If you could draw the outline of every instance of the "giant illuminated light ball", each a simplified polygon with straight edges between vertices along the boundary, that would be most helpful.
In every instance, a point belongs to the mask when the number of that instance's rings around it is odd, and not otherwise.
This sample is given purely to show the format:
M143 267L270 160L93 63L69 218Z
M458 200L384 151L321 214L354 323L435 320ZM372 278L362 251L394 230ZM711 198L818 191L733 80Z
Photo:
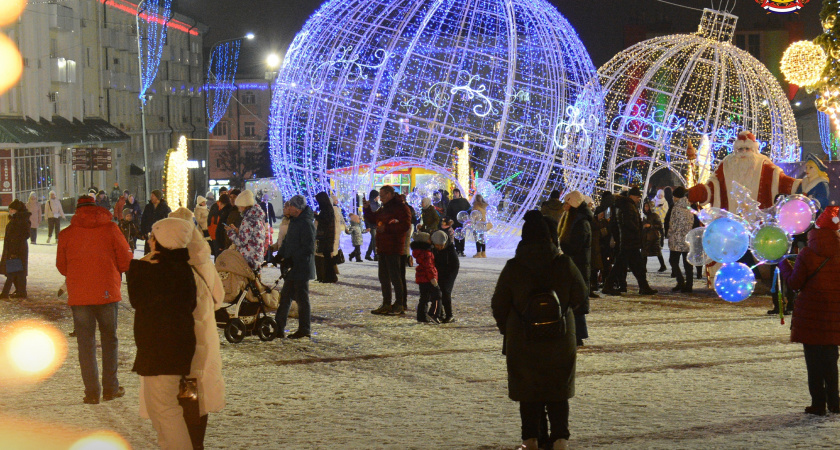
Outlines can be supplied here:
M436 0L329 0L309 19L290 46L274 83L270 127L270 149L274 171L284 195L303 194L311 199L317 191L334 189L342 202L348 206L357 192L366 192L376 184L370 169L383 173L419 167L437 172L466 192L456 173L459 152L464 152L460 168L475 172L485 198L492 198L499 211L493 233L513 234L522 216L553 190L591 192L604 154L603 106L596 71L574 28L545 0Z
M724 12L705 9L697 33L656 37L639 43L621 52L599 69L603 88L606 93L605 106L608 133L604 168L599 184L608 190L634 185L644 186L644 193L651 177L659 171L671 171L676 179L689 186L704 181L722 158L731 152L732 144L741 130L754 132L760 145L760 150L776 162L800 161L801 149L797 134L797 127L789 100L777 80L759 60L732 43L738 17ZM689 150L689 142L695 150Z

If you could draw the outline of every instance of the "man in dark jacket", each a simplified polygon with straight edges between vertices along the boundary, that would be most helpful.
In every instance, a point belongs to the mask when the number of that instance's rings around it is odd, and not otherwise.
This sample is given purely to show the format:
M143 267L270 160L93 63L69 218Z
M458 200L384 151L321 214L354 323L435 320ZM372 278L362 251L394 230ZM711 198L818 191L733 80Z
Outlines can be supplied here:
M620 291L615 288L615 284L626 277L626 268L627 266L636 278L639 286L639 295L652 295L658 292L651 288L646 279L646 261L641 252L643 242L642 237L642 222L639 207L641 199L641 192L639 188L633 186L626 196L617 196L615 203L617 210L615 219L618 228L619 236L617 247L620 246L613 269L605 283L603 293L609 295L620 295Z
M560 223L560 218L563 212L563 203L560 199L561 194L559 190L553 190L550 194L550 196L548 200L542 203L540 211L544 216L549 217L558 223Z
M382 206L374 212L369 202L365 202L363 210L365 221L374 224L377 232L376 243L376 248L379 259L378 263L379 275L383 297L383 304L371 313L381 315L388 314L397 315L405 313L402 302L405 297L405 275L402 256L406 253L405 244L406 236L411 225L410 213L404 202L391 186L385 186L380 189L379 194L382 201ZM391 304L392 293L391 285L393 284L395 300L392 308Z
M370 232L370 241L366 252L365 259L371 261L378 260L376 250L376 223L370 222L365 218L365 226ZM379 192L376 190L370 190L368 203L372 212L376 213L381 206L379 200ZM374 257L370 257L372 253Z
M276 315L276 321L278 325L278 337L283 338L292 298L298 303L299 324L298 331L288 336L291 340L311 336L311 310L309 300L309 281L315 278L315 264L314 260L315 240L314 211L307 205L304 196L296 195L288 201L288 210L291 217L287 233L278 252L278 256L287 262L290 261L292 266L286 277L280 296L280 302Z
M141 221L141 237L145 242L152 230L152 226L159 220L167 218L171 210L163 198L163 193L159 190L155 189L151 193L149 202L144 210ZM150 250L148 243L144 243L144 254L148 254Z
M471 208L469 201L462 197L460 190L457 188L453 190L453 199L448 204L446 208L446 216L454 221L454 226L456 229L461 227L464 225L458 221L457 216L460 211L469 211ZM465 239L456 239L455 242L456 250L459 256L465 256L464 250L465 250Z

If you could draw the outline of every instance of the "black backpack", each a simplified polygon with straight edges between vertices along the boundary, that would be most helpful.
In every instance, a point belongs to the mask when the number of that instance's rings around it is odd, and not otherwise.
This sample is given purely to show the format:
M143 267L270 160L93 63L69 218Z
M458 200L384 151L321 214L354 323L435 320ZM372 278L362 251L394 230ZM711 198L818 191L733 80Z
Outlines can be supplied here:
M529 294L523 311L518 311L515 306L513 308L522 322L524 338L528 341L539 342L556 340L560 339L566 335L566 327L565 316L568 310L568 305L562 305L555 291L549 288L537 287Z

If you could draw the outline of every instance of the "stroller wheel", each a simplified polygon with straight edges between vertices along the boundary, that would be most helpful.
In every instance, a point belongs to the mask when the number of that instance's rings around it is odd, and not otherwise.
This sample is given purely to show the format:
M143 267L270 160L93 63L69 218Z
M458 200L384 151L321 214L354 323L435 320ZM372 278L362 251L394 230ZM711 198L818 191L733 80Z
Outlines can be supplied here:
M238 318L232 318L225 328L224 333L227 340L232 343L238 343L242 341L246 334L246 328L243 322Z
M276 320L268 316L265 316L258 320L256 327L256 331L259 338L263 341L271 341L276 338L277 332L277 325Z

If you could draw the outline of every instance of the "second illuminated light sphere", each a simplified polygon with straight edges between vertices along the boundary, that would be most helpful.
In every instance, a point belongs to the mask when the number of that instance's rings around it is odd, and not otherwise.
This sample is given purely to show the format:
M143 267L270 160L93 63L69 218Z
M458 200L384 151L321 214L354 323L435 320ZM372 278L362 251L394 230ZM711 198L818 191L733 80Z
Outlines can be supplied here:
M605 162L600 181L601 187L614 190L632 185L647 186L652 175L661 170L671 170L685 185L701 181L731 149L731 145L740 130L752 131L760 143L761 151L777 162L799 161L800 150L794 116L789 102L775 77L753 55L731 44L738 17L726 13L705 9L697 33L657 37L637 44L620 53L598 70L606 95L605 102L608 133Z
M274 85L270 134L273 169L285 195L300 193L311 197L319 191L334 188L343 202L349 202L355 192L370 189L374 184L370 171L386 172L395 168L418 167L435 171L455 182L456 153L468 143L470 164L485 191L490 190L501 211L495 225L514 225L553 189L591 191L603 158L604 137L602 96L593 64L572 26L545 0L365 0L361 1L331 0L311 17L289 48Z

